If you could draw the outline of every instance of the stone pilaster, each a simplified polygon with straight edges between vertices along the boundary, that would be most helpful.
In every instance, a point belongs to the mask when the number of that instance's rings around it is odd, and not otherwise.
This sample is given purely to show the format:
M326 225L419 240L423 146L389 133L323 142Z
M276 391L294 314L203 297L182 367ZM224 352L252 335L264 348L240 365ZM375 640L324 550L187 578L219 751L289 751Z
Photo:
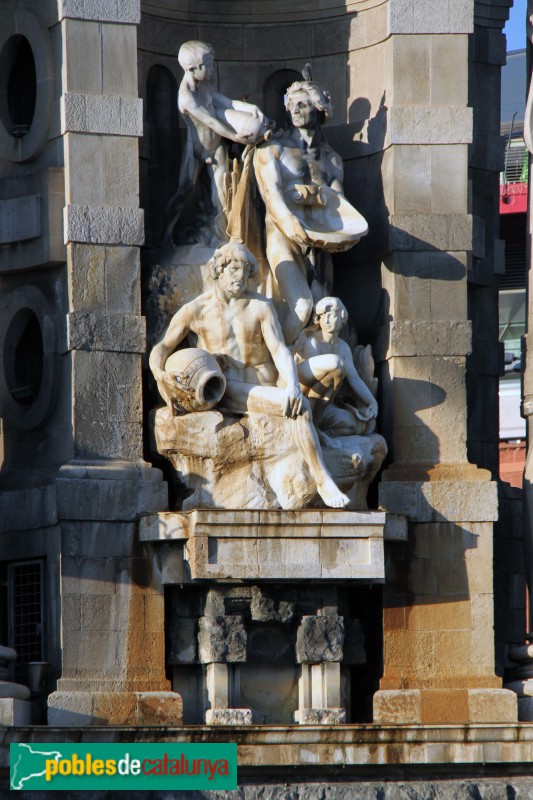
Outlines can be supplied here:
M392 463L381 479L380 502L388 511L405 514L409 519L409 541L388 554L384 595L384 673L374 703L374 721L424 724L510 721L516 718L516 700L502 688L494 673L493 556L492 526L497 517L497 493L490 472L467 463L467 423L466 364L473 345L467 305L467 273L486 253L486 235L468 200L468 147L472 139L472 112L468 105L468 62L473 70L468 37L474 30L474 3L461 4L461 8L433 7L431 16L423 4L411 4L410 15L402 14L402 4L391 0L389 7L390 32L393 36L393 124L390 147L383 158L395 177L386 187L390 217L389 252L383 261L383 285L388 295L390 316L380 339L385 436L391 448ZM407 66L415 52L418 66L416 78ZM441 120L426 131L422 120Z
M296 639L296 661L301 664L298 686L299 706L294 718L301 724L338 724L346 721L346 713L341 688L341 662L343 658L344 630L344 619L336 614L302 616Z
M138 178L138 139L142 134L142 102L137 96L137 29L140 18L139 0L128 0L107 9L92 0L82 3L61 0L59 11L63 47L61 121L65 161L64 233L67 250L69 301L66 343L71 363L73 460L61 469L56 485L62 541L61 576L62 675L56 692L49 698L49 720L54 724L146 724L181 720L181 697L171 692L165 676L163 591L160 577L152 561L137 543L136 522L138 515L166 508L166 489L161 473L142 461L141 356L145 349L145 324L140 312L140 246L143 242L143 211L139 207Z

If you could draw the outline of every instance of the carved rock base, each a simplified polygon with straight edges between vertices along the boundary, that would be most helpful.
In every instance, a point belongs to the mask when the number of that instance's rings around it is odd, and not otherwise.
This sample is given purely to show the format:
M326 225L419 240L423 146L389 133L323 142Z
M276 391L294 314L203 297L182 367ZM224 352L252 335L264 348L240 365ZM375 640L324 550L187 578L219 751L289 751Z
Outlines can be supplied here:
M179 478L191 492L182 505L185 511L196 508L285 509L300 509L309 505L322 505L315 482L294 441L292 420L252 414L244 417L213 411L189 414L179 417L171 417L166 407L155 412L155 435L157 450L171 462ZM379 468L386 453L386 443L378 433L367 436L340 437L336 448L323 447L324 460L339 488L350 495L352 509L365 509L368 486Z

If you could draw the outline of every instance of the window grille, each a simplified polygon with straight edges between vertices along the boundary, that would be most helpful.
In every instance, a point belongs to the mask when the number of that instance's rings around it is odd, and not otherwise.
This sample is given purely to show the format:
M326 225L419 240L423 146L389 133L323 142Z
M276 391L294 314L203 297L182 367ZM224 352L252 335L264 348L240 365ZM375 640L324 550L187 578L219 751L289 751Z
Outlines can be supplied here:
M524 143L511 143L506 155L506 169L505 173L501 173L501 184L512 183L527 182L528 153Z
M42 560L27 561L15 562L8 564L8 575L9 643L17 652L18 657L15 672L15 678L21 679L23 670L22 665L31 661L44 661L44 632L43 628L44 608L44 573Z
M498 276L498 284L501 289L517 289L526 287L526 242L515 242L506 241L505 252L505 273Z

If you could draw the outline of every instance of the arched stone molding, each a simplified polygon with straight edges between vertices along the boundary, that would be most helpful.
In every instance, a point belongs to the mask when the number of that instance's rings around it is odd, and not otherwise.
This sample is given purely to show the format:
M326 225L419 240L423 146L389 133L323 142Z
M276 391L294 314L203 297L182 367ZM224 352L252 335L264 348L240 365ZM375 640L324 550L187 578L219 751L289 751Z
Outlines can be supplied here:
M14 163L34 160L42 152L48 140L53 106L54 74L54 64L52 44L48 31L34 14L27 10L17 10L12 17L5 16L6 25L0 31L0 156ZM19 138L6 129L4 120L9 119L8 98L8 85L10 73L11 41L17 36L21 36L29 42L35 63L36 83L36 96L33 117L29 131Z
M0 354L0 409L2 417L9 426L16 430L32 430L42 425L53 411L54 391L57 381L56 368L57 346L57 335L48 302L42 292L35 287L27 286L16 289L4 297L0 309L0 340L2 347ZM10 373L13 365L14 353L24 333L25 327L34 317L37 321L42 339L42 370L36 396L33 402L28 405L21 402L14 397Z
M307 0L304 11L300 0L271 0L267 3L262 0L237 0L222 8L219 0L204 1L200 12L187 0L141 0L142 14L151 14L191 22L246 22L250 23L271 22L283 22L291 20L312 20L328 18L366 10L384 4L385 0L340 0L326 9L322 0Z

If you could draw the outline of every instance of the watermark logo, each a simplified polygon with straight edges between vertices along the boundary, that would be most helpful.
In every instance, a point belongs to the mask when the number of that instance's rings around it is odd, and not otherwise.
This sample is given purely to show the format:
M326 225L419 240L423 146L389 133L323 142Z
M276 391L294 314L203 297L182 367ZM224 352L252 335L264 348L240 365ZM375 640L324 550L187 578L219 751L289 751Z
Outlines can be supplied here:
M176 791L188 789L219 790L237 789L237 745L232 743L212 744L181 744L175 743L143 744L29 744L10 744L10 789L15 790L115 790L171 789Z

